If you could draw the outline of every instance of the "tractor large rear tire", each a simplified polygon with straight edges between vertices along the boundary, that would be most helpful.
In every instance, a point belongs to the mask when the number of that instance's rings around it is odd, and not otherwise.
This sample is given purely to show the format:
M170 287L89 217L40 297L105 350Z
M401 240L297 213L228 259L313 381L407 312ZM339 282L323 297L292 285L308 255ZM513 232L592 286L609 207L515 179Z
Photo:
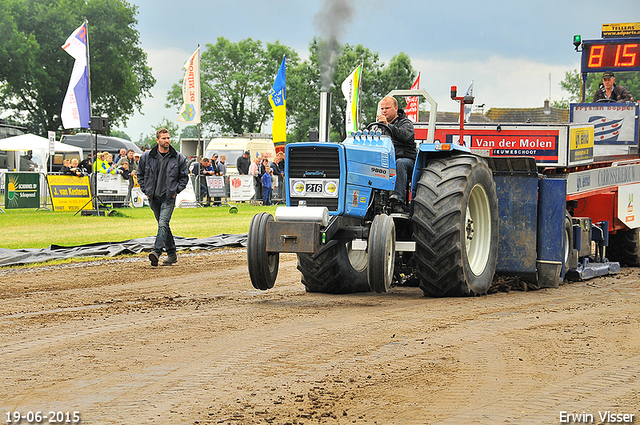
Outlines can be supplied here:
M370 291L367 275L367 256L365 251L351 251L351 241L341 240L331 240L321 248L319 252L313 255L307 254L298 254L298 269L302 274L302 281L308 292L314 292L338 294Z
M422 170L414 201L413 228L413 237L417 244L415 255L420 286L426 296L438 297L479 295L486 293L493 279L498 251L498 212L496 188L491 171L481 158L470 155L459 155L450 157L430 160Z
M618 261L622 265L633 267L637 267L640 266L640 229L637 228L626 231L619 231L615 234L611 234L609 237L609 244L607 252L607 257L612 261Z
M564 269L565 275L569 270L577 268L578 260L578 251L574 248L573 243L574 238L573 234L573 230L572 217L568 211L565 214L565 224L564 239L563 243L564 247Z

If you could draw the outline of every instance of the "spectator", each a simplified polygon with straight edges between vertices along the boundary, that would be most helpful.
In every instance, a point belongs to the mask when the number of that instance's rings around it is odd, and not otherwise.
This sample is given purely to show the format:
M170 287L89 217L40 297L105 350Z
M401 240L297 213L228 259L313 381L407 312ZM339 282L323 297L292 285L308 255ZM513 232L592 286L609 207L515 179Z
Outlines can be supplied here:
M218 167L218 154L214 153L212 156L210 169L213 171L213 175L216 176L220 176L222 175ZM214 206L218 206L221 205L221 198L219 197L214 197Z
M121 175L123 179L128 180L130 179L130 174L129 165L128 161L124 161L121 165L116 168L115 173ZM130 192L126 199L125 200L125 204L128 204L128 198L130 198Z
M221 155L219 160L217 164L218 171L220 176L226 176L227 168L226 161L226 157L225 155Z
M106 153L104 152L97 152L96 156L96 160L93 165L93 171L96 172L100 173L104 173L106 169L104 167L104 158Z
M132 173L132 175L137 176L138 169L139 165L140 158L140 154L136 153L135 152L133 157L135 165L135 169ZM134 179L137 184L137 177Z
M257 200L262 199L262 185L260 169L261 167L260 161L260 157L257 156L251 164L249 168L249 174L253 176L254 180L255 198Z
M60 173L66 175L72 175L72 173L70 171L70 160L68 159L64 159L63 162L63 164L60 170Z
M626 87L616 85L615 82L616 81L614 73L609 71L603 73L602 81L593 96L593 102L615 102L620 103L633 101L633 97Z
M274 183L277 182L277 199L283 199L284 197L283 183L284 175L284 165L283 158L284 156L282 152L279 152L276 156L273 163L271 165L272 172L274 180Z
M117 166L116 165L113 161L113 157L108 151L104 157L103 167L105 173L110 174L116 174L116 170Z
M218 155L217 153L213 153L212 155L210 169L214 171L214 174L212 175L220 175L219 172L217 163L218 161Z
M117 154L113 162L119 165L119 163L121 159L126 157L127 153L127 149L123 148L121 148L119 154Z
M208 191L206 177L214 174L210 167L211 163L209 159L205 157L201 159L200 163L195 163L192 172L196 177L197 183L199 190L198 202L206 207L210 206L211 200ZM204 204L205 197L207 200L206 204Z
M270 165L269 164L269 161L265 154L261 157L260 164L260 175L262 176L266 171L266 166Z
M236 164L237 170L240 175L246 175L250 174L250 167L252 163L250 159L249 160L250 155L250 151L246 150L243 154L243 155L238 158Z
M265 167L265 171L262 176L263 204L267 206L271 205L272 180L272 176L270 168L268 164L268 161L265 157L264 161L267 161L267 165Z
M86 158L82 160L79 164L78 168L84 173L82 174L90 174L90 170L92 169L92 155L93 154L89 153Z
M135 153L133 149L129 149L126 153L126 156L120 159L117 163L117 168L121 168L124 163L128 163L128 171L130 175L135 175L137 168L137 163L134 158ZM125 199L125 205L128 205L131 198L132 191L134 184L134 178L127 178L128 182L129 182L127 196Z
M126 153L126 155L119 158L116 162L117 167L121 166L124 161L129 162L129 168L131 171L131 166L134 161L133 159L134 151L133 149L129 149Z
M77 158L73 158L70 162L69 174L74 176L81 177L85 175L85 172L80 168L79 163Z

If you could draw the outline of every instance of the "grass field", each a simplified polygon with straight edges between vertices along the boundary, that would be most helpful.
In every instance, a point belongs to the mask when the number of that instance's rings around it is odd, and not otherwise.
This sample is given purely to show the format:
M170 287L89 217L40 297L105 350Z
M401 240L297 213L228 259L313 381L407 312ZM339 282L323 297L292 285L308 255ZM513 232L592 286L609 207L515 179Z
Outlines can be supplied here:
M73 212L63 212L39 211L20 209L5 209L5 213L0 212L0 227L2 234L0 241L0 247L13 249L26 248L45 248L51 245L73 246L99 242L116 242L157 235L157 223L149 207L130 209L118 209L116 216L107 217L82 216ZM172 233L176 236L202 238L222 234L247 234L251 219L257 213L263 211L274 213L276 206L267 207L238 204L236 214L229 213L229 207L191 208L178 208L174 210L171 223Z

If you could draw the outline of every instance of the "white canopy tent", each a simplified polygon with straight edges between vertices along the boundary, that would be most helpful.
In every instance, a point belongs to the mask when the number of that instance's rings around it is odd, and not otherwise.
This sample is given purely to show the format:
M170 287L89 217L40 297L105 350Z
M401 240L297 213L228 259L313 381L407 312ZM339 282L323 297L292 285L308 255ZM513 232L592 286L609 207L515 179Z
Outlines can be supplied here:
M33 151L33 156L31 160L39 166L41 171L46 171L46 167L48 160L50 143L49 139L32 134L24 134L24 135L9 137L4 139L0 139L0 151L14 152L21 151ZM54 145L55 152L77 152L79 157L82 158L82 149L77 147L56 141L55 140ZM20 156L13 154L13 160L15 165L15 169L19 169L20 163Z

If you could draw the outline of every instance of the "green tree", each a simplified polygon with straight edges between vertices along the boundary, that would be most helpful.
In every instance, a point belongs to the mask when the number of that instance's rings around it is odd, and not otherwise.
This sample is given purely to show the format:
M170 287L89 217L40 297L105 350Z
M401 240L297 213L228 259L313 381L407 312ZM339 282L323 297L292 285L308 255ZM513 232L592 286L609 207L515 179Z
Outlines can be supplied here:
M194 125L190 125L192 126L187 126L183 128L180 134L180 139L191 138L198 138L199 133L198 132L198 127Z
M12 118L26 126L29 130L38 134L46 134L46 130L58 130L61 126L60 112L75 60L60 48L66 39L87 17L88 23L91 82L92 115L107 115L112 124L125 123L135 110L140 110L143 98L147 96L155 81L146 62L146 54L140 46L139 33L135 28L137 24L137 6L132 6L125 0L3 0L0 4L0 36L3 40L0 47L0 107L13 113Z
M123 131L119 130L112 130L114 131L110 131L109 134L111 136L118 137L127 140L131 141L131 139L129 135Z
M261 132L264 126L272 115L271 107L268 101L268 95L284 55L286 54L288 70L296 66L299 59L296 52L278 42L264 46L261 42L250 38L234 43L220 36L215 44L207 44L201 56L201 82L202 122L210 129L219 129L224 132L230 132L240 134L250 132ZM167 107L182 105L182 84L175 84L167 96Z
M363 67L360 97L360 125L363 129L367 124L375 120L379 100L390 91L396 89L409 89L417 74L411 64L410 59L406 54L401 53L393 57L387 66L379 61L379 54L361 45L340 45L340 54L333 77L333 83L330 90L332 97L331 126L331 140L342 140L346 137L344 121L345 121L346 103L341 88L342 83L361 62ZM318 53L321 41L314 39L309 45L310 56L289 74L293 76L287 80L288 89L287 110L291 125L288 141L299 141L306 140L309 129L317 129L319 120L319 94L321 86Z
M156 133L158 129L165 128L168 130L171 137L171 144L175 149L179 151L179 137L180 131L179 127L175 122L163 117L161 121L156 124L151 126L152 128L151 132L145 136L141 133L137 145L141 147L148 146L146 147L153 148L157 144L156 137Z
M559 83L563 90L569 93L569 98L552 102L552 106L562 108L568 108L570 103L581 102L581 91L582 77L578 70L566 71L564 80ZM640 95L640 72L615 72L616 85L626 86L636 100ZM585 102L592 102L593 95L600 85L602 80L602 73L591 73L587 75L587 81L585 87Z

